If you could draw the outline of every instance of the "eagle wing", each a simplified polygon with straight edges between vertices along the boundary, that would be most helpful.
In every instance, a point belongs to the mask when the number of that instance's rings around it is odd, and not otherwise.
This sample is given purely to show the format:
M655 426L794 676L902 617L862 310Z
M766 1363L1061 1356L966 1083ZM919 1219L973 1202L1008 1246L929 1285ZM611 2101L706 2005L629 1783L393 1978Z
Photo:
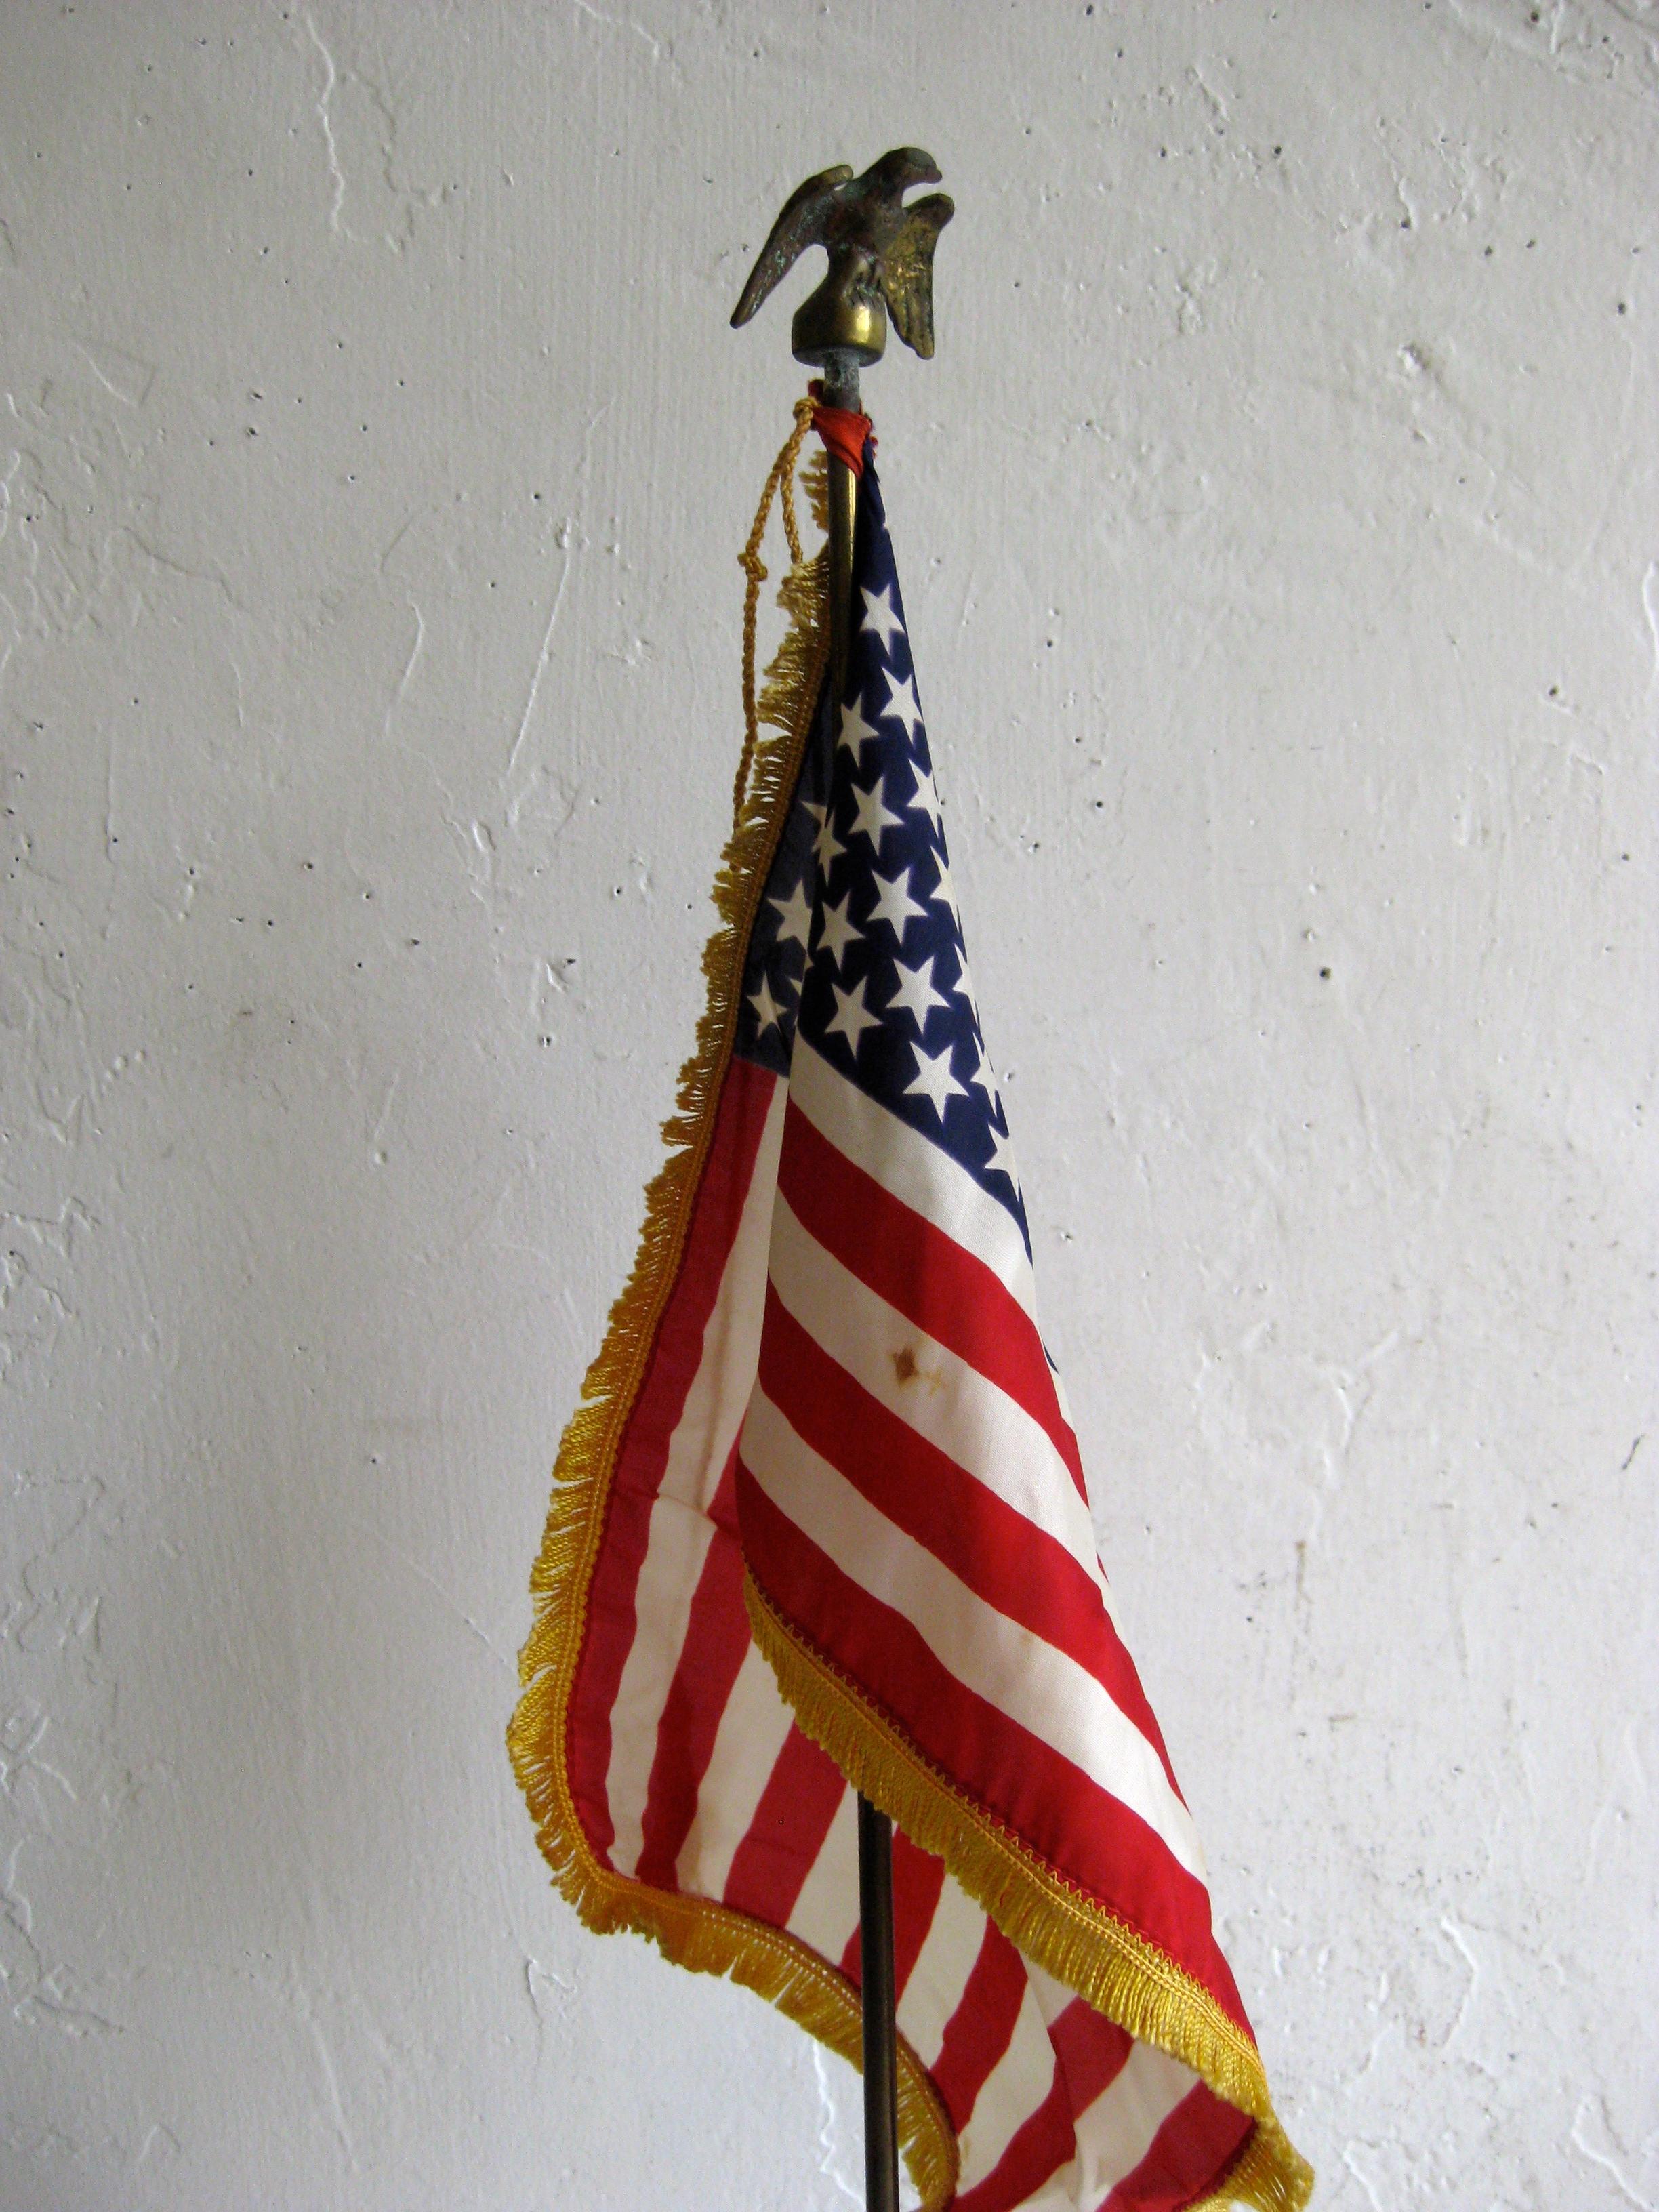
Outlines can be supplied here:
M954 215L954 204L950 196L939 192L911 204L883 258L883 288L901 338L921 358L931 358L934 349L932 287L933 254L939 234Z
M835 192L854 174L849 164L838 164L807 179L791 196L775 222L750 275L731 319L732 327L739 327L750 319L805 249L816 243L824 243L826 226L834 204Z

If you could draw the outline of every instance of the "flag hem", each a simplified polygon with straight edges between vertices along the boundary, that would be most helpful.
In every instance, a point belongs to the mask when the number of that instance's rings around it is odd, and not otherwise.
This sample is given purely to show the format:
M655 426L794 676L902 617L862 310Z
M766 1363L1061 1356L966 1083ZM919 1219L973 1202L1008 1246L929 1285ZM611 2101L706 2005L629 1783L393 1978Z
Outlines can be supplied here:
M822 1747L858 1790L890 1816L915 1844L942 1857L953 1877L1020 1950L1136 2039L1160 2048L1195 2072L1217 2095L1255 2120L1255 2127L1218 2190L1197 2201L1193 2212L1241 2202L1267 2212L1300 2212L1312 2191L1313 2172L1291 2144L1275 2116L1256 2045L1200 1984L1146 1937L1054 1873L1030 1847L931 1765L898 1729L829 1661L745 1571L744 1597L754 1636L801 1729Z
M790 627L769 670L759 718L781 734L761 740L713 892L720 922L704 950L707 1002L663 1136L670 1153L646 1192L646 1216L632 1274L610 1315L605 1337L561 1442L541 1548L530 1581L535 1615L520 1658L520 1694L507 1730L507 1749L556 1887L594 1933L629 1929L651 1938L672 1964L732 1978L760 1995L855 2068L861 2065L861 2005L849 1978L795 1936L713 1900L654 1887L601 1865L573 1802L567 1759L569 1695L586 1631L587 1592L603 1534L617 1449L641 1387L662 1313L678 1273L735 1034L740 981L752 924L798 777L828 660L826 555L793 565L778 593ZM959 2163L956 2134L939 2093L910 2045L899 2037L898 2122L906 2164L927 2212L942 2212L955 2193Z

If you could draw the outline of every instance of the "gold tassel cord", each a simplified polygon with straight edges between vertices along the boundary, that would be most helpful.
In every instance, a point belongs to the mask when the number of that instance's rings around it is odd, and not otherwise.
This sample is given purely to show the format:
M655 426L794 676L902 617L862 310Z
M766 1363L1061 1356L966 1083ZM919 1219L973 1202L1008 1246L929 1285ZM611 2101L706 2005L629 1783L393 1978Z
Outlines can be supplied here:
M956 1880L1020 1950L1135 2038L1165 2051L1191 2069L1219 2096L1257 2123L1249 2143L1212 2204L1242 2202L1268 2212L1298 2212L1311 2191L1313 2174L1285 2135L1273 2111L1256 2046L1201 1986L1146 1939L1057 1876L1037 1856L926 1762L905 1737L787 1621L747 1574L744 1591L753 1633L803 1731L820 1745L844 1774L919 1846L942 1857Z
M542 1544L532 1577L532 1625L520 1656L521 1693L507 1732L508 1751L556 1887L595 1933L629 1929L650 1936L670 1960L690 1970L725 1975L754 1990L856 2067L862 2057L859 1993L839 1971L788 1934L708 1899L654 1888L602 1866L587 1841L572 1797L566 1757L571 1692L585 1633L588 1589L604 1533L615 1460L678 1272L732 1047L750 933L799 771L828 658L827 560L804 557L793 504L794 477L812 405L805 399L795 409L795 427L774 466L743 561L745 572L744 750L734 800L734 825L713 890L719 923L704 951L707 1002L664 1135L669 1155L647 1192L644 1224L635 1264L561 1443ZM937 2091L912 2048L899 2039L899 2124L908 2168L928 2212L943 2212L957 2189L956 2136ZM752 668L763 529L772 499L780 493L792 566L777 594L789 626L757 699ZM822 455L815 455L802 477L817 528L827 527L827 485Z
M804 558L794 505L794 479L801 447L811 427L815 402L808 396L795 402L793 428L779 453L766 482L751 530L738 562L745 573L742 663L744 738L733 788L733 833L741 821L744 799L758 738L759 711L757 703L754 672L759 592L769 574L760 555L773 499L778 496L793 572L802 568ZM822 473L822 456L816 457ZM819 526L827 526L827 514Z

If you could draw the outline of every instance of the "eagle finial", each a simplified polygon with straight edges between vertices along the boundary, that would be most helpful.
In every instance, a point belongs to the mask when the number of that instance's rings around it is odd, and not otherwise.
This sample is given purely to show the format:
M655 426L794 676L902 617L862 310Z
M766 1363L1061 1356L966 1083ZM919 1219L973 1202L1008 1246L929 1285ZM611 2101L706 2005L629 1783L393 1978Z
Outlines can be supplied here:
M933 354L932 265L937 236L955 211L951 199L939 192L905 206L903 195L913 185L939 182L941 173L929 154L913 147L892 149L856 179L848 165L838 165L809 179L792 194L772 228L731 319L733 328L747 323L805 248L822 244L830 252L830 273L793 319L793 349L798 360L821 364L829 352L849 352L866 363L879 358L885 346L888 308L903 341L924 359Z

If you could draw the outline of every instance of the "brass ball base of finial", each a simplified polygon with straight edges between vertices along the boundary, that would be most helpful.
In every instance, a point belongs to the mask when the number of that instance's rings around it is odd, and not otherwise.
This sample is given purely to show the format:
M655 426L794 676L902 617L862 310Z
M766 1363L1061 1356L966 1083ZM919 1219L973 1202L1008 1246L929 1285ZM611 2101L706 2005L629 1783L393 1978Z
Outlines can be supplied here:
M888 313L879 291L865 288L861 271L832 270L830 275L795 313L792 325L792 348L794 357L802 363L822 366L835 355L866 367L883 357L888 334Z

